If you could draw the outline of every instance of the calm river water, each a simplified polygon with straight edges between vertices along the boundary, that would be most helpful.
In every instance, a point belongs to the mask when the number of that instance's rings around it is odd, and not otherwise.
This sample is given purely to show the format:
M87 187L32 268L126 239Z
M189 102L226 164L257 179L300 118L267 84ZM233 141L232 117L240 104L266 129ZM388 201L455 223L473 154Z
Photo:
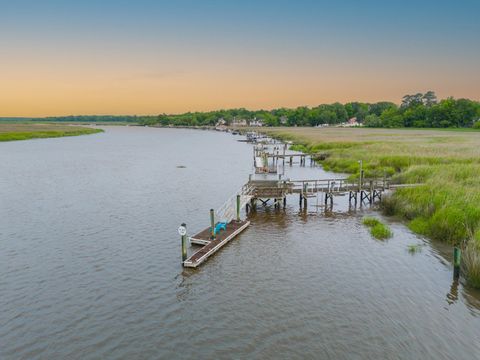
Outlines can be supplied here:
M182 270L178 225L186 221L190 234L209 225L209 208L219 206L248 180L252 162L252 146L235 141L238 137L214 132L130 127L107 127L105 133L78 137L0 143L0 359L400 359L480 359L480 295L462 284L452 283L451 249L415 236L402 224L388 219L395 236L386 242L374 240L360 221L366 215L381 216L367 207L349 212L346 198L335 198L334 213L327 213L312 200L306 213L299 211L297 195L289 198L286 210L260 209L251 218L253 225L198 270ZM300 168L295 165L287 174L291 179L333 177L318 168ZM413 255L406 250L411 244L422 244L422 251Z

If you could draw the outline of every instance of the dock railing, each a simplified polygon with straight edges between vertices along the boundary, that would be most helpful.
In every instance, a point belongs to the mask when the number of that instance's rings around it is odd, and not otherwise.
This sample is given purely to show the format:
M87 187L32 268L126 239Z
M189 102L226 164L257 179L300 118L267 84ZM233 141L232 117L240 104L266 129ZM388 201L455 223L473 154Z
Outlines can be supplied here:
M295 180L290 180L292 193L300 193L307 196L314 193L320 192L337 193L353 191L369 191L373 189L385 191L389 186L389 179L363 179L362 184L359 183L359 180L351 180L343 178L336 178L334 179L317 179Z
M236 218L237 199L237 195L240 195L240 211L249 202L252 197L253 188L247 183L230 197L215 211L216 219L223 222L229 222Z

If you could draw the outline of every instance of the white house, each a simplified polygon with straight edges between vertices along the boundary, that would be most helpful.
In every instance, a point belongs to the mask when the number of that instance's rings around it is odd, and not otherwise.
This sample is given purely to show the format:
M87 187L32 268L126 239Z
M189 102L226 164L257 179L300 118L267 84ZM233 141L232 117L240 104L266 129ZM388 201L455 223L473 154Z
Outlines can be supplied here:
M254 119L249 121L251 122L248 124L253 127L262 127L263 125L263 121L259 119L257 121L257 119L255 116Z
M245 119L238 119L235 117L234 117L231 124L232 126L241 127L249 125Z

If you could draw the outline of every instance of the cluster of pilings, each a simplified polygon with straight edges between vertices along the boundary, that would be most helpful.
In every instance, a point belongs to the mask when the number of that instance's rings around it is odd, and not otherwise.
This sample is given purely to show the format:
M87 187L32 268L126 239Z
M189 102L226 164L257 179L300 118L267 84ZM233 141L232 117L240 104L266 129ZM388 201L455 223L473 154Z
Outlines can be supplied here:
M262 206L267 206L269 201L273 199L273 204L274 208L282 208L280 207L286 208L286 203L287 199L286 196L284 196L280 198L252 198L249 203L246 204L246 210L247 214L256 211L258 203L261 203Z
M359 191L350 191L349 194L349 202L350 206L352 203L357 206L358 201L358 197L360 197L360 203L363 204L366 202L373 204L377 198L380 202L381 200L382 194L381 190L373 189L367 191L363 190Z

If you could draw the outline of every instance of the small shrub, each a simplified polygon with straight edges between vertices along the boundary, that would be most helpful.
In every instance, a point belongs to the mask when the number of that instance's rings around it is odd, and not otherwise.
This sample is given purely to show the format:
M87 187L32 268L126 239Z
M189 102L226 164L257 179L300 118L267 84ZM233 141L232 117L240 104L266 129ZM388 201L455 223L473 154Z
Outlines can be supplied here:
M365 217L362 222L365 226L370 227L374 227L376 225L380 224L380 221L378 219L371 217Z
M387 239L393 236L393 234L391 230L390 230L388 226L382 223L377 219L372 217L365 217L362 222L364 225L370 228L370 232L371 234L374 238L382 240Z
M393 235L392 231L389 228L389 227L381 223L379 223L371 228L370 231L371 235L375 238L381 240L387 239L392 237Z

